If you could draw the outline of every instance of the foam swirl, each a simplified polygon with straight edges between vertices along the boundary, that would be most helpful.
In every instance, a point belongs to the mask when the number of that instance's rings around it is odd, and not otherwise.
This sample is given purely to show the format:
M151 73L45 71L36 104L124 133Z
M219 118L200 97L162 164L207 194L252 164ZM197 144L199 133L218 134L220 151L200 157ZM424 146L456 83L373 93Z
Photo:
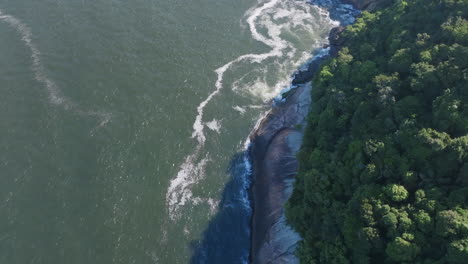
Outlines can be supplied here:
M166 200L170 218L176 220L180 215L180 210L190 199L199 201L200 197L193 197L191 187L204 177L202 174L207 163L203 155L203 149L206 141L205 128L207 127L216 132L220 132L220 127L213 121L204 121L204 111L206 107L225 87L224 80L225 73L241 63L259 64L268 60L272 60L245 74L239 79L230 85L231 89L237 93L247 93L257 98L261 98L265 101L270 100L290 82L290 73L311 56L309 52L298 52L297 44L286 39L282 34L288 34L299 40L299 35L310 33L322 32L326 35L329 29L320 27L319 24L325 24L331 27L335 22L330 19L327 12L318 7L307 4L308 2L283 0L268 0L262 1L245 13L245 21L253 39L269 47L269 52L244 54L218 68L214 71L217 77L215 84L215 88L198 106L191 137L197 140L197 144L193 152L185 158L175 178L172 179L166 193ZM268 84L267 77L269 73L268 65L273 65L277 69L271 74L280 73L274 84ZM315 42L312 47L308 46L306 50L317 48L326 43L320 38L320 42ZM244 114L246 106L233 106L240 114ZM310 39L315 39L311 35Z

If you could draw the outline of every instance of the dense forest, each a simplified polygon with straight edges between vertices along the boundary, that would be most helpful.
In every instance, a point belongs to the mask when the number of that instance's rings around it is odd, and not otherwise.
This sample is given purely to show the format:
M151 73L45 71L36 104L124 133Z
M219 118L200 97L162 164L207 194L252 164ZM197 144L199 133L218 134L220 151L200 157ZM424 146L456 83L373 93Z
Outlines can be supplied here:
M348 27L341 35L345 44L336 57L326 62L314 78L312 95L313 105L309 116L302 149L299 155L300 169L293 194L287 205L287 216L290 224L304 237L297 253L303 263L418 263L423 264L468 263L468 110L466 105L468 101L468 0L400 0L388 7L372 13L364 12L354 25Z

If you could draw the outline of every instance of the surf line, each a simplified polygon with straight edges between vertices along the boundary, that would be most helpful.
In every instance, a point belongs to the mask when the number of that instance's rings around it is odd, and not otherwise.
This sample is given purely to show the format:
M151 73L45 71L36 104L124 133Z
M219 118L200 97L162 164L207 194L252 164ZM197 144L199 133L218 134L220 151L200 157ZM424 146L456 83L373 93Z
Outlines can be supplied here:
M172 179L168 188L166 195L166 202L170 219L175 220L180 217L179 210L183 206L193 198L196 204L200 202L202 198L194 198L191 190L191 186L198 182L203 176L204 169L209 161L209 157L205 156L200 162L196 162L200 157L200 153L205 144L206 138L204 132L205 124L203 121L204 110L207 104L220 92L223 87L223 81L224 73L232 67L233 65L242 61L250 61L254 63L259 63L268 58L283 56L282 49L288 47L288 43L279 37L268 38L259 33L256 27L256 20L267 10L272 8L282 0L271 0L271 1L260 3L256 6L250 9L245 13L247 23L249 27L252 37L256 40L265 44L271 48L270 52L259 54L245 54L231 61L215 70L217 77L215 85L215 90L203 101L197 107L197 115L193 124L193 131L191 137L197 139L197 144L193 152L186 157L179 170L176 177Z
M100 111L87 111L83 110L76 104L62 94L60 89L56 83L46 75L41 59L41 53L32 40L32 32L30 28L18 18L6 13L0 9L0 20L5 22L13 28L21 35L21 39L29 49L31 53L32 65L32 70L34 74L35 80L41 83L46 87L49 97L50 102L55 105L61 105L65 110L69 110L78 114L83 115L95 116L99 118L100 122L98 126L99 127L103 126L109 122L112 114Z

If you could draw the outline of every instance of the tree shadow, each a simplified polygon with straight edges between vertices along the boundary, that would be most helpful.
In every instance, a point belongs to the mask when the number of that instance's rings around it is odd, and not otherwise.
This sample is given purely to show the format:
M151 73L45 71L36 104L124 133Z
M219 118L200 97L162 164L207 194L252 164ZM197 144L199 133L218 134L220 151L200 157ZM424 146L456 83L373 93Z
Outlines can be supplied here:
M248 263L251 241L250 232L251 210L248 191L250 184L251 170L247 162L248 152L241 152L234 155L228 168L228 172L230 175L230 180L225 186L223 191L222 198L218 205L218 212L213 218L204 232L201 240L197 241L193 241L191 245L193 253L190 264L211 264Z

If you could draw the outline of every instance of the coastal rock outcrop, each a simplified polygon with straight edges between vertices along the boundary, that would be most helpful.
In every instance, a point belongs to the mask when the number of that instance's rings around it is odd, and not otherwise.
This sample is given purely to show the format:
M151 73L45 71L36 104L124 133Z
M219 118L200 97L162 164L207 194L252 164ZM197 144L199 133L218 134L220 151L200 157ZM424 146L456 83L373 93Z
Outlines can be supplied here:
M298 163L296 156L300 148L302 141L303 130L312 100L310 95L312 87L310 81L322 62L329 57L327 48L318 53L312 61L303 69L293 74L292 79L292 84L295 88L289 92L287 97L282 100L273 107L254 132L250 136L252 144L250 148L253 165L253 182L251 188L251 194L253 211L252 222L252 245L250 257L253 264L273 264L300 263L294 253L297 245L301 238L287 223L284 210L284 205L292 194L294 181L298 170ZM335 42L330 41L330 51L337 49Z
M298 170L298 162L296 157L302 142L302 130L305 125L311 102L311 80L323 60L328 57L327 49L323 49L324 54L319 54L301 71L296 72L293 76L292 85L296 88L289 92L287 98L282 100L273 107L254 132L250 136L252 144L250 148L253 165L253 181L251 189L251 194L253 211L252 222L252 245L250 257L253 264L294 264L299 262L294 252L301 237L287 224L284 209L284 205L292 194L294 181Z
M293 252L301 238L291 227L287 225L284 213L284 205L292 193L294 178L297 172L298 166L296 155L300 148L302 140L302 133L299 126L303 125L308 112L311 101L310 95L311 85L309 83L300 85L284 104L274 107L260 125L258 130L251 136L253 144L251 150L254 168L254 182L252 186L252 191L254 210L252 222L252 246L251 257L252 263L299 263Z

